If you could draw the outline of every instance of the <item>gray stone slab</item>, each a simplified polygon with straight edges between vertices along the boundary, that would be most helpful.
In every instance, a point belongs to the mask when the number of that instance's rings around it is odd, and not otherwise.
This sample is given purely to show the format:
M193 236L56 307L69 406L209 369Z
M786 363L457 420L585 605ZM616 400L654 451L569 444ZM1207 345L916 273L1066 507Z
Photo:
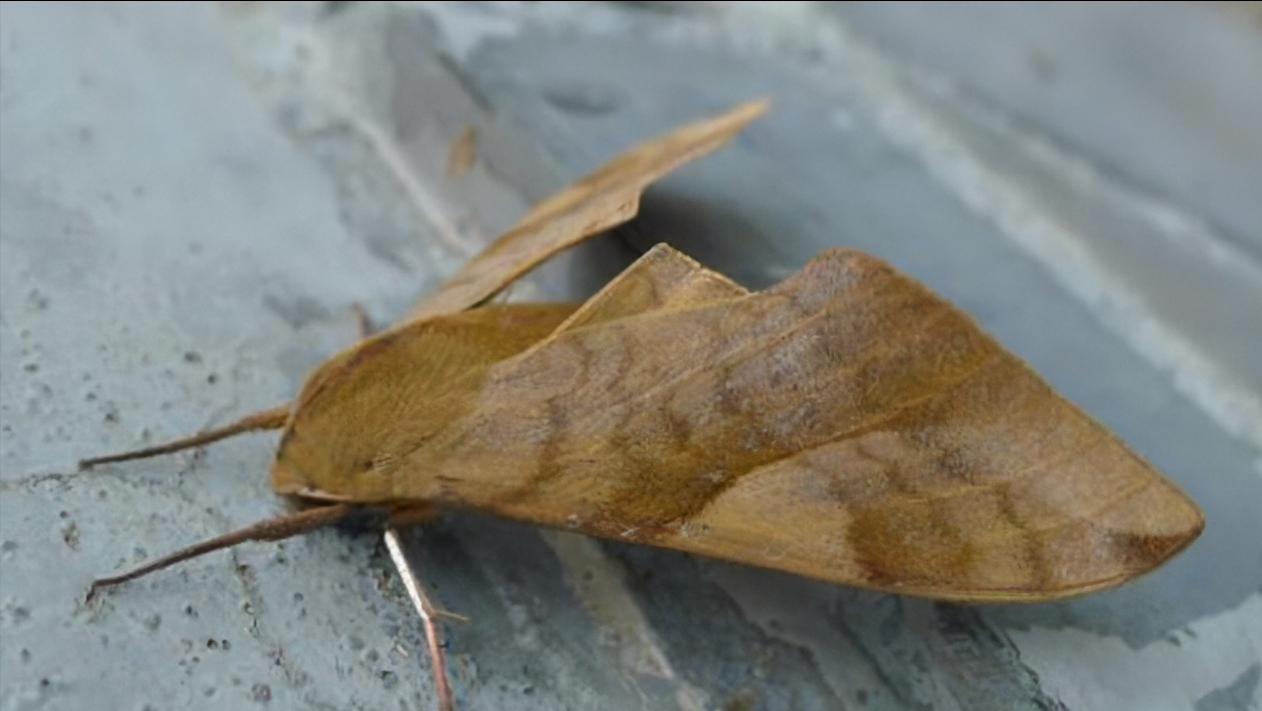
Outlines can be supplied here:
M356 335L355 303L386 321L539 198L628 144L682 121L764 93L776 109L725 149L650 190L643 220L549 265L512 296L589 294L644 246L662 238L754 287L779 279L826 245L852 245L883 256L956 301L1060 388L1179 482L1203 505L1210 523L1202 539L1167 568L1118 590L1063 603L1022 607L948 606L849 589L681 554L586 539L477 515L456 515L408 534L410 554L444 606L473 618L449 627L453 678L461 708L995 709L1244 708L1257 704L1262 595L1258 403L1259 270L1247 239L1250 201L1204 188L1229 174L1250 181L1258 169L1243 150L1228 162L1213 142L1189 141L1159 108L1120 113L1138 126L1129 143L1090 133L1094 72L1147 96L1104 48L1064 58L1054 51L1082 9L1039 8L1040 29L1004 14L1015 52L1036 75L1050 62L1064 78L1045 121L1041 94L1007 91L1015 76L988 68L975 23L933 25L932 10L667 3L390 5L386 4L0 6L0 692L5 708L429 708L433 696L418 627L373 533L324 531L276 545L246 545L120 589L92 610L77 603L92 577L283 509L263 481L272 441L262 435L81 477L71 475L76 457L174 435L287 399L309 367ZM444 173L448 146L467 124L478 130L478 160L465 178ZM1211 15L1194 15L1195 35L1249 48L1257 39ZM1179 182L1180 161L1204 178Z

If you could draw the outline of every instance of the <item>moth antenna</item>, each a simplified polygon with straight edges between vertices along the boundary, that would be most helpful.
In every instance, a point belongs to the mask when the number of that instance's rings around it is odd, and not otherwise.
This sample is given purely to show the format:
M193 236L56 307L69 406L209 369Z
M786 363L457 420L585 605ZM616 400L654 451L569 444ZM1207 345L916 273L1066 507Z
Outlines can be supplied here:
M277 429L284 426L290 412L290 405L286 404L248 414L234 422L154 446L103 456L84 459L79 462L80 471L89 469L97 465L153 457L207 444L240 434L253 431Z
M445 646L435 620L441 614L452 614L441 612L435 608L425 593L423 585L414 572L401 547L396 530L392 524L385 532L384 539L391 558L420 617L426 637L436 695L437 707L439 711L455 711L455 705L447 673L445 653Z
M249 541L280 541L322 527L339 523L363 511L363 505L336 504L273 517L231 532L205 540L149 562L120 575L94 580L86 596L85 602L91 602L100 591L217 550L225 549Z

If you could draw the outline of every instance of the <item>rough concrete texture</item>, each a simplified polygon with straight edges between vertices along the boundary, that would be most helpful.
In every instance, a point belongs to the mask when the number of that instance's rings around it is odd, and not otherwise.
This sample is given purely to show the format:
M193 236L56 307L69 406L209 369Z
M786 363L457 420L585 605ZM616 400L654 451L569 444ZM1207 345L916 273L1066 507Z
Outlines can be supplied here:
M781 278L826 244L851 245L884 256L948 296L1193 494L1208 514L1205 536L1171 565L1122 589L1063 603L1017 607L958 607L859 591L664 551L605 543L481 516L457 515L409 535L411 555L444 606L473 618L449 627L456 699L464 709L1257 709L1262 638L1262 334L1262 135L1253 119L1262 111L1262 31L1251 16L1220 6L1025 5L1018 11L973 6L686 3L498 4L0 4L0 709L431 708L432 690L418 626L373 532L323 531L279 544L241 546L119 589L90 609L78 603L91 578L284 509L263 482L273 438L252 435L187 454L73 475L77 457L169 437L288 399L309 367L356 336L355 303L384 322L546 193L637 139L751 96L771 95L775 110L724 150L651 190L639 224L557 260L512 295L586 295L648 243L664 239L753 287ZM470 124L478 134L477 160L463 178L445 174L449 145Z

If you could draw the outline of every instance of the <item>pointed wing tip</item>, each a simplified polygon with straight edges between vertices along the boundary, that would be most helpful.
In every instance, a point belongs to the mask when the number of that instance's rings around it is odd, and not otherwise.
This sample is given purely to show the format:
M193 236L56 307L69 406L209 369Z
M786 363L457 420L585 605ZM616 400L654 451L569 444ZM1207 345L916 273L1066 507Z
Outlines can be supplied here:
M1199 537L1206 524L1205 516L1195 501L1172 483L1166 482L1167 486L1154 505L1134 509L1128 522L1135 525L1105 529L1097 535L1096 546L1091 549L1097 555L1106 555L1110 562L1081 577L1065 580L1062 586L1042 592L1030 591L1012 600L1033 602L1060 600L1120 586L1151 573L1177 557Z
M1198 538L1205 526L1205 516L1194 501L1169 481L1161 481L1166 485L1148 487L1144 498L1133 498L1107 518L1070 518L1068 524L1019 539L1021 544L994 551L986 560L997 565L976 565L959 568L934 568L929 575L915 575L927 571L913 566L904 577L890 575L888 570L868 568L868 578L858 584L890 592L958 603L1032 603L1055 602L1118 587L1151 573L1178 556ZM1012 565L1026 556L1027 562ZM904 556L916 553L904 550Z
M771 101L769 97L762 97L736 104L725 111L702 120L695 125L706 126L707 130L716 131L723 135L730 136L761 116L770 109Z
M1094 574L1066 580L1058 588L1015 591L997 591L991 602L1032 602L1057 601L1118 587L1153 572L1178 556L1200 536L1206 524L1205 516L1197 504L1177 487L1171 485L1169 495L1157 515L1162 520L1157 530L1137 530L1115 529L1104 532L1098 541L1097 552L1106 551L1111 560L1110 564L1094 570Z
M1129 577L1137 577L1155 569L1172 559L1192 544L1204 530L1206 521L1204 513L1195 501L1174 483L1158 474L1159 480L1147 488L1147 495L1136 496L1130 511L1120 510L1111 524L1112 528L1106 539L1117 559L1118 565L1129 573Z
M1162 537L1168 541L1166 546L1155 549L1151 558L1152 563L1151 568L1155 568L1176 556L1198 539L1203 532L1207 522L1204 512L1192 498L1176 486L1171 484L1171 500L1166 510L1169 521L1167 527L1171 532Z

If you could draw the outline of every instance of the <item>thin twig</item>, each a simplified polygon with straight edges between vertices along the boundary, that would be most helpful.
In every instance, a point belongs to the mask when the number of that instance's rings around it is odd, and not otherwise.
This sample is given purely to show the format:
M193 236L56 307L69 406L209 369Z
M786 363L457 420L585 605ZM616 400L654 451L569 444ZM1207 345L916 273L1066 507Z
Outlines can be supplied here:
M435 619L439 614L423 591L423 587L402 550L396 530L393 526L386 528L384 539L392 560L422 621L427 640L439 711L455 711L455 705L447 675L445 653Z

